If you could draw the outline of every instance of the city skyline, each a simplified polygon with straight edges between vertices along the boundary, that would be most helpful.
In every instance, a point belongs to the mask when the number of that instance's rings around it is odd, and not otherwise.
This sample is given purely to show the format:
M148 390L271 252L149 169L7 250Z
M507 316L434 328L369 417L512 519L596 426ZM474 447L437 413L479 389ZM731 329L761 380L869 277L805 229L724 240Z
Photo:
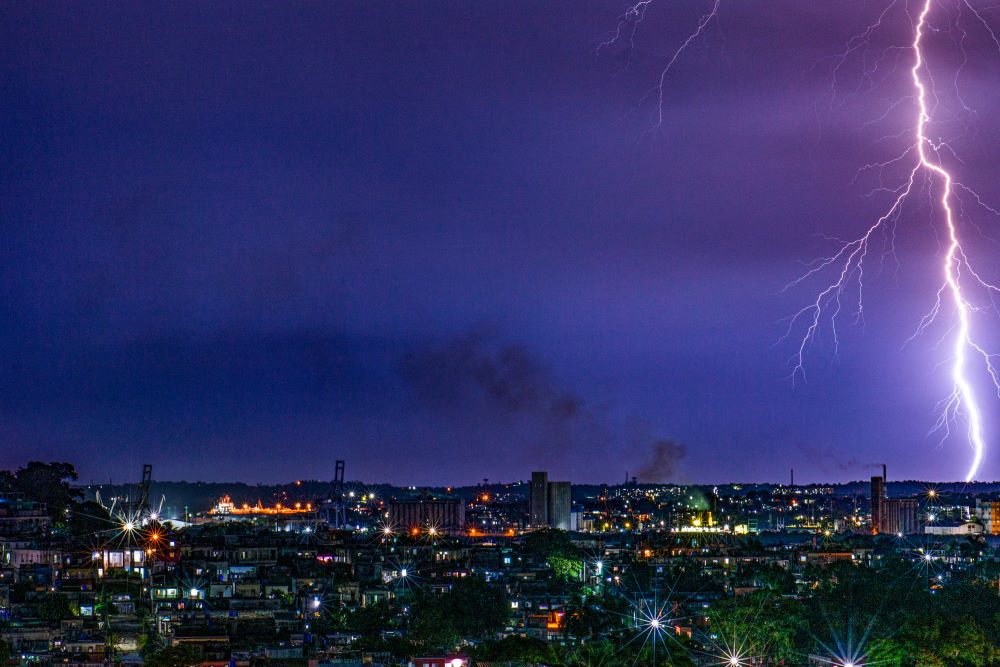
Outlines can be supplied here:
M890 14L866 51L887 76L866 76L859 61L837 59L879 14L782 1L760 8L725 3L665 79L663 116L652 121L643 96L712 3L648 6L631 51L602 48L627 6L547 3L528 12L461 3L298 6L294 12L259 4L177 5L154 8L7 5L1 9L5 94L0 130L5 162L0 190L4 212L0 469L38 460L76 460L82 479L128 479L146 461L165 479L288 481L345 459L358 478L417 485L475 483L483 476L520 480L536 468L575 482L615 482L627 472L643 482L709 483L786 480L790 466L804 482L863 480L884 460L896 479L960 480L970 465L963 439L930 436L947 374L935 331L904 346L933 302L936 280L925 264L940 248L926 211L907 211L881 277L867 284L865 323L842 327L839 355L825 329L810 352L807 383L793 383L795 344L781 343L782 321L809 300L810 291L783 290L811 260L837 250L830 237L854 239L885 209L877 178L859 168L886 159L886 140L907 117L907 54L893 50L913 37L904 15ZM991 178L997 141L996 43L971 14L960 50L942 41L927 46L951 120L933 129L961 155L958 178L995 207L1000 191ZM977 215L965 229L984 240L967 249L978 266L990 265L995 217ZM997 444L996 400L983 385L986 435ZM987 446L979 480L1000 477L1000 448Z

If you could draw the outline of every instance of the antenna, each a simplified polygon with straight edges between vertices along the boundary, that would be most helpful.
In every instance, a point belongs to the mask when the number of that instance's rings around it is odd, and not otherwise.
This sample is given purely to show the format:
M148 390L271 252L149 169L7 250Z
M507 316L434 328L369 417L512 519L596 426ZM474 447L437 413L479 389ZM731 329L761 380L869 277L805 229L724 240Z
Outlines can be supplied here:
M335 475L328 492L327 497L324 501L326 520L329 525L336 529L342 529L346 524L346 514L343 500L344 474L345 461L341 460L337 460L335 464Z

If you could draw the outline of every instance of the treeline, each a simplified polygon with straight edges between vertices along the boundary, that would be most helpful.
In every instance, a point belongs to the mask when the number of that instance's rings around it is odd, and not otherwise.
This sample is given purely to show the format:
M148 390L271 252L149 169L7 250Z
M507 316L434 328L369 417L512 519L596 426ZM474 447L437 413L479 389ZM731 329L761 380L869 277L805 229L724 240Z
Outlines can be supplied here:
M75 535L85 535L107 530L110 520L108 513L99 503L84 500L84 492L74 484L78 481L78 475L73 464L65 462L45 462L32 461L14 471L0 471L0 493L12 497L18 497L45 504L53 529L67 531Z

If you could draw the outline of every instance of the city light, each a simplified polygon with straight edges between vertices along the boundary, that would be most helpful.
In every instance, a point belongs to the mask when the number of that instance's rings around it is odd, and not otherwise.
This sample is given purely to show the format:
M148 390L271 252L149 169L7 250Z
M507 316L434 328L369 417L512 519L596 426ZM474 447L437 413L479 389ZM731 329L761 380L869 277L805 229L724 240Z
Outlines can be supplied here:
M14 399L4 434L20 467L0 473L0 656L26 667L55 664L402 664L468 667L470 663L616 667L886 667L898 660L950 667L985 664L1000 653L999 497L986 447L1000 451L1000 356L986 351L1000 342L1000 284L1000 247L977 217L999 211L962 182L1000 192L1000 0L884 0L880 3L740 3L735 0L621 0L625 13L544 7L513 13L478 8L333 11L318 3L304 20L277 20L275 11L69 13L17 5L5 70L13 86L8 201L15 313L5 374ZM869 325L864 354L829 372L838 399L816 408L823 387L800 388L820 346L844 353L876 304L889 304L889 322ZM610 96L643 76L642 122L665 146L633 149L612 120ZM900 245L900 294L867 295L907 222L918 238ZM913 417L943 395L927 424L962 455L917 452ZM639 56L656 60L610 83L580 59L580 44L625 67ZM828 255L789 270L824 215L850 231L818 240ZM772 383L776 353L752 350L782 334L790 379ZM925 354L883 366L911 330ZM868 202L840 206L855 166ZM791 270L797 295L777 297L777 275ZM646 50L635 43L650 28L665 29ZM608 36L585 36L603 14ZM80 463L41 463L69 451Z

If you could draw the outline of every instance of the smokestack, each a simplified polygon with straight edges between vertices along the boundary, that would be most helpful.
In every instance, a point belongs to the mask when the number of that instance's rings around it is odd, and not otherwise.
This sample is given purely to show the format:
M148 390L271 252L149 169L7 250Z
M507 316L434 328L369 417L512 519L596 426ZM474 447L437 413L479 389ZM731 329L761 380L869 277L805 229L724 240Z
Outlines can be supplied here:
M883 474L882 476L884 481L887 481L886 464L882 464L882 470Z
M794 486L794 470L792 467L790 470L790 486Z

